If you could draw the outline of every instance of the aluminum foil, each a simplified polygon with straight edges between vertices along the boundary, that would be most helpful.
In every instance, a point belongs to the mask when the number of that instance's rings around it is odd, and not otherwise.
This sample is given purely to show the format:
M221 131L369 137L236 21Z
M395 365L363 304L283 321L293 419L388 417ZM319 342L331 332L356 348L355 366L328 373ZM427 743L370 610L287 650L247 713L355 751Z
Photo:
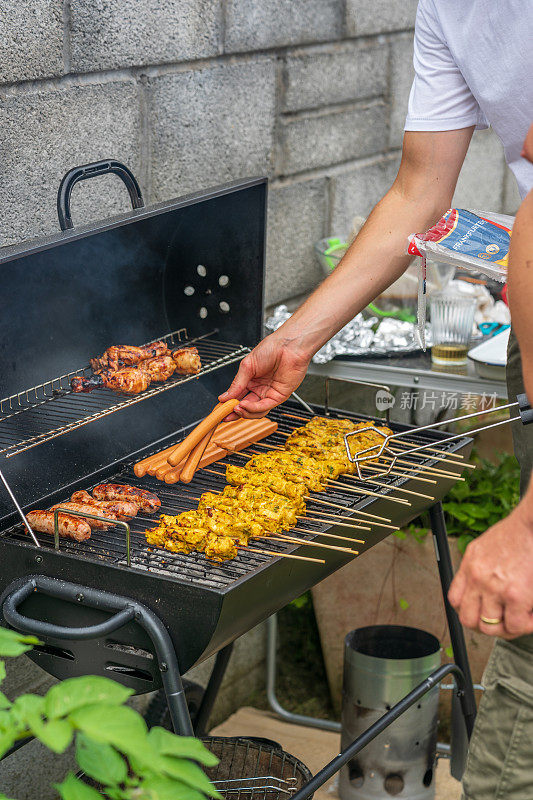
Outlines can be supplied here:
M378 356L409 353L421 350L416 334L417 328L415 324L390 318L379 319L375 316L366 318L360 313L345 326L316 353L312 359L314 363L327 363L337 356L349 355L354 356ZM286 305L280 305L275 308L273 315L267 319L265 326L271 331L278 329L291 315ZM429 324L426 328L426 343L429 347L431 343Z

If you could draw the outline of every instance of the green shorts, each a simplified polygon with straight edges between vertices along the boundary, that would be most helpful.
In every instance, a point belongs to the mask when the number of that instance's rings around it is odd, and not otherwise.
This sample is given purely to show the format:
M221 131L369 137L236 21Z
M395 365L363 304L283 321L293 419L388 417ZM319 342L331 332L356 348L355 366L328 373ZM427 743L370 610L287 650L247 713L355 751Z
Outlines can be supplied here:
M463 782L463 800L533 800L533 634L507 642L500 639L496 641L483 678L484 692L480 705L470 746ZM533 425L525 426L518 422L513 424L513 441L515 453L521 468L521 494L527 487L533 464ZM519 348L516 338L511 331L508 353L507 380L510 403L516 399L516 395L524 391Z

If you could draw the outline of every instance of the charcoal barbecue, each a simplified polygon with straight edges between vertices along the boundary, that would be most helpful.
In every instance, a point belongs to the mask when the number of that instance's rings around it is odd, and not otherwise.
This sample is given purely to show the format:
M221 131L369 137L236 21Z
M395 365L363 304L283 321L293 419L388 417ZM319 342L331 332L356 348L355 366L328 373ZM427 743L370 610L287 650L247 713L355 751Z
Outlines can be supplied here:
M281 557L264 555L253 545L232 561L217 564L207 561L203 554L181 555L148 547L143 532L154 521L142 512L128 524L94 532L89 542L57 541L45 534L30 535L23 522L24 512L69 500L71 492L107 481L129 484L156 491L162 501L161 513L173 514L194 507L199 493L223 488L223 477L201 469L190 484L165 485L154 478L134 476L133 463L177 442L212 408L219 393L228 387L239 361L262 336L266 191L266 179L245 180L147 208L132 173L118 162L108 161L72 169L62 181L57 201L62 233L3 250L0 258L4 304L1 322L0 474L7 490L0 498L1 603L4 620L13 627L37 633L45 643L30 654L38 664L58 679L88 673L109 676L141 693L165 686L175 730L192 732L179 675L216 652L220 654L199 715L205 724L232 642L348 561L350 554L328 551L323 563L283 559L283 554L317 555L310 546L271 539L267 547ZM457 479L472 442L466 435L451 440L435 428L412 432L408 425L389 424L412 448L400 473L389 471L379 481L343 479L325 493L345 520L366 518L370 529L357 546L360 555L390 534L390 525L403 526L430 506L445 598L452 574L440 501ZM195 376L176 376L131 398L103 390L84 396L70 392L72 377L89 375L88 356L102 352L112 342L143 344L163 339L171 346L197 346L203 367ZM69 195L77 182L110 171L125 181L134 210L103 222L73 228ZM283 445L286 435L316 414L348 417L358 422L371 418L293 400L272 411L279 430L251 450ZM446 602L454 653L462 689L461 696L468 732L473 722L475 707L463 636L457 617ZM324 532L355 538L358 532L326 517L319 498L309 499L308 508L319 521L307 521L300 539L317 542ZM396 502L399 488L409 489L409 505ZM242 464L242 456L234 453L222 462ZM374 494L357 494L357 486Z

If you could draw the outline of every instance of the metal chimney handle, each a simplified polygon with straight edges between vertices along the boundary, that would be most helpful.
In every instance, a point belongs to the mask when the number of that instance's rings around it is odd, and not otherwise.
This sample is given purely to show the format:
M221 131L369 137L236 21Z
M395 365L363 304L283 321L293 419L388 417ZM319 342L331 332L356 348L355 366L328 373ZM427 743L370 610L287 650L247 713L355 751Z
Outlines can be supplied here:
M139 184L130 169L121 162L114 160L104 160L76 167L68 171L62 179L58 190L57 201L57 210L61 231L74 228L70 211L70 200L73 187L80 181L110 173L117 175L124 183L128 191L133 209L144 207L144 202Z

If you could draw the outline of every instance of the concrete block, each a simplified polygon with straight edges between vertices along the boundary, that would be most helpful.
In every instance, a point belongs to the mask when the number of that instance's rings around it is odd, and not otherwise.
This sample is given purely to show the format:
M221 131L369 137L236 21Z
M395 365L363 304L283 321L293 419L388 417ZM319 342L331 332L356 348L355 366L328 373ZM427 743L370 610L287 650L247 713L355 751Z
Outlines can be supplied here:
M266 267L266 305L274 304L305 292L315 287L324 277L313 252L313 244L326 234L325 227L327 196L326 179L319 179L271 189L269 196Z
M71 61L73 71L91 71L122 66L152 64L188 60L214 55L218 52L221 27L221 13L219 0L130 0L126 3L115 0L71 0Z
M289 111L313 108L381 95L386 91L388 61L386 44L349 43L334 46L326 51L318 52L304 51L300 54L287 58L284 68L284 86L283 109Z
M348 35L355 36L384 33L391 31L413 28L415 19L418 0L346 0L346 27Z
M404 127L407 110L409 95L414 75L413 60L413 35L409 33L396 35L391 42L391 72L390 95L390 115L389 146L394 148L402 146Z
M0 10L0 84L63 74L63 28L61 3L56 0L3 0Z
M255 50L300 43L316 42L338 38L342 32L342 3L337 0L263 0L226 0L226 22L225 51L229 52Z
M347 236L351 230L353 218L358 215L366 217L390 187L395 179L399 163L399 157L387 157L355 168L344 174L332 178L331 225L330 234Z
M521 198L516 179L512 171L506 166L504 168L504 188L503 213L515 215L521 203Z
M285 118L280 128L280 145L277 170L278 174L285 175L343 162L378 152L386 147L387 131L386 117L387 111L385 103L377 101L366 104L361 104L353 108L328 111L313 112L305 115Z
M1 689L11 701L23 693L29 693L44 694L57 681L43 670L26 656L24 655L17 658L11 658L6 660L6 678L2 685Z
M59 230L56 211L56 195L60 180L68 168L106 158L115 158L127 164L135 172L139 172L139 118L137 88L133 81L118 81L100 85L89 85L46 91L9 93L0 105L0 129L2 133L0 144L0 217L2 224L0 231L0 247ZM105 218L131 208L125 186L111 175L81 183L73 192L72 211L74 224Z
M59 794L53 787L54 783L62 781L70 770L76 772L77 768L74 755L73 745L64 754L57 754L53 753L36 740L28 744L2 762L2 769L1 790L6 797L15 797L19 800L57 800Z
M262 175L271 172L271 153L273 145L275 90L275 68L273 62L267 60L253 63L224 65L153 79L149 85L150 96L148 117L150 126L152 185L154 199L161 200L190 191L248 175Z
M453 206L472 210L495 211L502 211L502 193L505 165L503 155L503 150L500 140L491 129L475 132L462 168L453 200Z

